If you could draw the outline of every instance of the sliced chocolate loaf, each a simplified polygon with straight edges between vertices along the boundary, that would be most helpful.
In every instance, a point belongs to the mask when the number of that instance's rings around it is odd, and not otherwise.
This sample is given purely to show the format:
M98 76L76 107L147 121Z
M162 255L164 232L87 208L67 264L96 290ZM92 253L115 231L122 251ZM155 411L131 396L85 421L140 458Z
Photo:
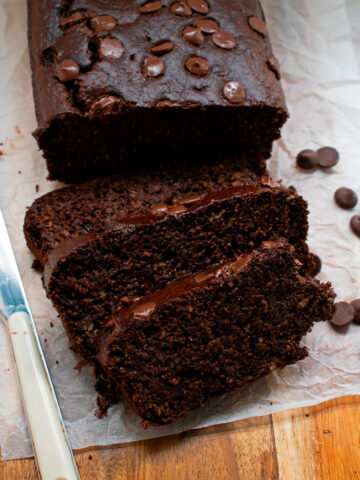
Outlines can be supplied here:
M122 223L112 229L101 234L91 233L64 241L48 255L43 274L45 290L59 313L75 350L90 359L95 353L105 318L122 304L162 288L169 282L184 277L213 265L229 261L239 254L251 251L264 241L285 237L295 248L307 271L308 250L305 242L308 228L306 202L292 190L282 187L256 186L246 185L209 194L189 206L185 204L168 206L164 205L154 208L152 215L140 215L123 218Z
M329 284L321 284L316 280L302 276L299 272L300 263L295 258L293 249L288 245L269 242L257 251L239 257L231 263L211 268L196 275L170 283L163 289L140 299L129 307L114 313L106 327L97 360L112 381L119 387L134 409L143 418L145 426L165 424L202 406L212 397L237 390L244 385L265 375L274 369L288 365L304 358L308 351L298 343L315 322L331 318L333 311L333 293Z
M143 1L84 0L64 1L28 0L29 43L34 96L38 126L34 134L47 162L49 177L71 183L114 172L124 171L136 164L147 166L158 163L161 158L169 162L177 162L190 155L195 161L200 157L212 158L229 153L248 152L256 170L259 156L270 156L273 140L279 137L281 127L288 116L280 81L279 63L273 54L262 9L259 0Z
M153 206L163 203L170 205L188 201L202 194L247 183L253 183L259 179L254 173L245 168L245 162L239 158L235 160L225 159L215 163L208 162L205 166L184 159L181 164L172 166L159 165L149 170L139 169L134 172L110 176L63 188L48 193L37 199L27 211L25 219L24 230L28 246L43 266L48 253L61 241L67 238L91 232L101 232L119 223L123 217L140 213L148 213Z

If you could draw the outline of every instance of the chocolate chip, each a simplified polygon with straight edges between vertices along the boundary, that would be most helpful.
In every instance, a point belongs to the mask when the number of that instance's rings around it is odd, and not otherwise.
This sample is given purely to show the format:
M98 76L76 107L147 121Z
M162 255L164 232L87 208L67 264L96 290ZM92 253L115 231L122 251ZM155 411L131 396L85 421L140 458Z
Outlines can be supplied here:
M161 9L162 7L162 2L159 0L155 1L150 1L144 4L139 7L139 11L142 13L153 13Z
M64 18L60 21L60 26L63 28L79 23L85 20L86 18L84 14L84 12L78 11L77 11Z
M196 12L201 14L205 14L209 12L209 7L208 3L204 0L187 0L188 5L192 8L192 10Z
M113 29L117 26L117 22L115 18L111 16L107 15L103 15L101 16L97 16L93 17L90 21L90 25L93 31L97 34L104 31L109 31Z
M196 194L189 197L184 198L180 199L178 203L188 206L199 201L203 198L205 194Z
M199 28L190 26L188 26L183 30L182 34L185 39L191 43L195 45L201 45L204 41L204 36Z
M79 75L80 69L78 64L74 61L70 59L65 59L67 60L64 60L56 67L55 72L56 77L62 82L67 82L75 79Z
M207 274L199 274L194 277L194 281L199 284L205 282L206 282L214 278L215 276L215 274L213 273L209 273Z
M167 213L169 208L169 205L165 204L160 204L153 206L151 209L154 214L163 213Z
M162 55L168 53L173 50L174 46L174 43L170 41L167 41L154 46L151 48L151 52L157 55Z
M296 161L297 166L305 170L309 170L314 168L317 166L318 158L317 153L314 151L309 149L305 149L301 151L297 154Z
M163 60L157 57L148 57L150 58L145 59L144 65L144 69L143 69L145 76L150 77L157 77L164 74L166 70L166 66Z
M334 195L335 202L336 202L338 206L344 209L350 209L354 207L357 203L358 199L356 194L352 189L344 187L340 187L342 188L337 189Z
M351 306L353 307L354 311L354 323L359 324L360 324L360 299L356 299L351 302Z
M350 226L354 234L360 238L360 215L356 215L352 217L350 221Z
M219 30L213 34L211 38L215 45L221 48L226 49L231 49L235 47L236 45L236 40L234 36L229 32L221 30Z
M267 32L267 28L264 22L259 18L254 16L250 16L249 18L248 16L248 23L251 29L263 36L266 36Z
M239 82L235 81L231 81L227 83L226 83L223 88L223 94L227 100L231 103L242 103L244 102L246 93L244 88Z
M280 67L278 59L274 56L270 56L267 60L267 64L270 69L270 70L274 72L277 79L280 79L281 76L280 71Z
M211 19L202 19L198 21L197 21L195 25L204 33L207 34L211 34L215 32L219 29L219 26L217 22Z
M310 253L311 261L312 264L311 267L310 275L314 277L320 272L322 264L321 260L319 256L313 253Z
M182 205L179 205L175 204L168 208L168 214L174 214L174 215L188 211L187 210L187 208Z
M186 61L185 66L186 68L191 74L201 76L206 75L210 68L207 60L201 57L193 56L195 57L191 57Z
M132 314L134 318L139 319L144 319L144 320L149 318L155 310L157 306L155 302L146 302L136 307L132 310Z
M91 105L89 114L91 118L92 117L97 114L97 113L102 112L105 110L110 111L114 110L114 107L122 101L118 98L110 95L104 95L99 98Z
M122 56L125 50L123 46L117 39L111 38L105 38L100 40L99 55L100 58L104 58L110 60L119 60Z
M339 158L339 154L337 150L335 148L331 147L323 147L317 150L318 158L318 165L323 168L330 168L334 166L338 163Z
M330 320L331 324L337 327L342 327L347 325L351 323L354 319L355 315L354 308L348 303L343 301L335 304L335 312L333 316Z
M170 7L170 11L176 15L182 17L189 16L192 14L192 10L191 9L185 2L181 1L180 2L176 2L171 5Z

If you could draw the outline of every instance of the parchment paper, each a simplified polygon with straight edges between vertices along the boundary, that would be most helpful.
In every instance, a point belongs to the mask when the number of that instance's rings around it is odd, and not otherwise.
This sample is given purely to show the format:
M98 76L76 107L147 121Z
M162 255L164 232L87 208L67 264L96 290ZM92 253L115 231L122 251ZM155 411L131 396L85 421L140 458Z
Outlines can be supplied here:
M4 211L23 279L72 445L76 449L91 445L104 445L177 433L181 431L273 412L283 409L314 404L331 398L348 394L360 394L360 327L352 324L346 333L335 332L329 324L318 324L304 341L311 353L306 360L277 372L225 398L216 399L200 411L169 426L143 430L138 417L125 405L121 404L111 409L108 417L100 420L95 417L96 399L90 368L84 368L80 375L73 367L80 359L68 349L69 343L55 311L43 292L39 274L31 270L32 257L25 244L22 229L25 208L38 196L60 185L46 181L45 165L30 134L36 126L30 79L26 32L26 9L24 0L0 0L0 139L4 155L0 156L0 204ZM331 280L340 300L351 300L360 296L360 240L350 232L349 219L354 213L338 209L333 202L333 192L340 186L352 186L360 195L360 56L359 29L360 7L358 0L264 0L263 3L274 48L282 67L282 79L291 116L283 131L282 140L275 146L270 168L274 177L281 177L287 185L293 184L310 203L310 243L312 250L320 255L324 264L320 276L321 280ZM4 326L0 323L0 439L3 459L31 456L32 451ZM301 148L315 148L331 144L339 149L342 161L329 172L302 173L294 168L294 157ZM360 205L354 209L360 214Z

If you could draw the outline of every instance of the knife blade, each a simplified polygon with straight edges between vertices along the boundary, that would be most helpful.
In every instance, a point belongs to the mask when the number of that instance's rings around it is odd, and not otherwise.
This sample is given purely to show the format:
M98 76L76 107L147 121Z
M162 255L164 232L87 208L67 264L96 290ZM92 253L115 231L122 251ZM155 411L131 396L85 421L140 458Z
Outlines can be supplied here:
M15 258L3 215L0 208L0 315L7 324L24 405L32 439L37 466L41 480L80 480L77 468L65 429L61 413L32 316Z

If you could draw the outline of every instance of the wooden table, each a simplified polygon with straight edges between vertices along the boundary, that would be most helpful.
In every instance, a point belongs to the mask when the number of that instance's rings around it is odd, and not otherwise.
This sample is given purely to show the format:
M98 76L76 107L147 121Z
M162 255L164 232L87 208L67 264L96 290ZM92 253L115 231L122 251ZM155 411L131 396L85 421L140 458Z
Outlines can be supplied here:
M76 453L76 459L82 480L254 480L345 480L360 479L360 396L349 396L327 402L314 407L290 410L271 415L236 422L189 432L174 436L104 448L89 448ZM33 459L0 462L0 479L5 480L37 480L37 476Z

